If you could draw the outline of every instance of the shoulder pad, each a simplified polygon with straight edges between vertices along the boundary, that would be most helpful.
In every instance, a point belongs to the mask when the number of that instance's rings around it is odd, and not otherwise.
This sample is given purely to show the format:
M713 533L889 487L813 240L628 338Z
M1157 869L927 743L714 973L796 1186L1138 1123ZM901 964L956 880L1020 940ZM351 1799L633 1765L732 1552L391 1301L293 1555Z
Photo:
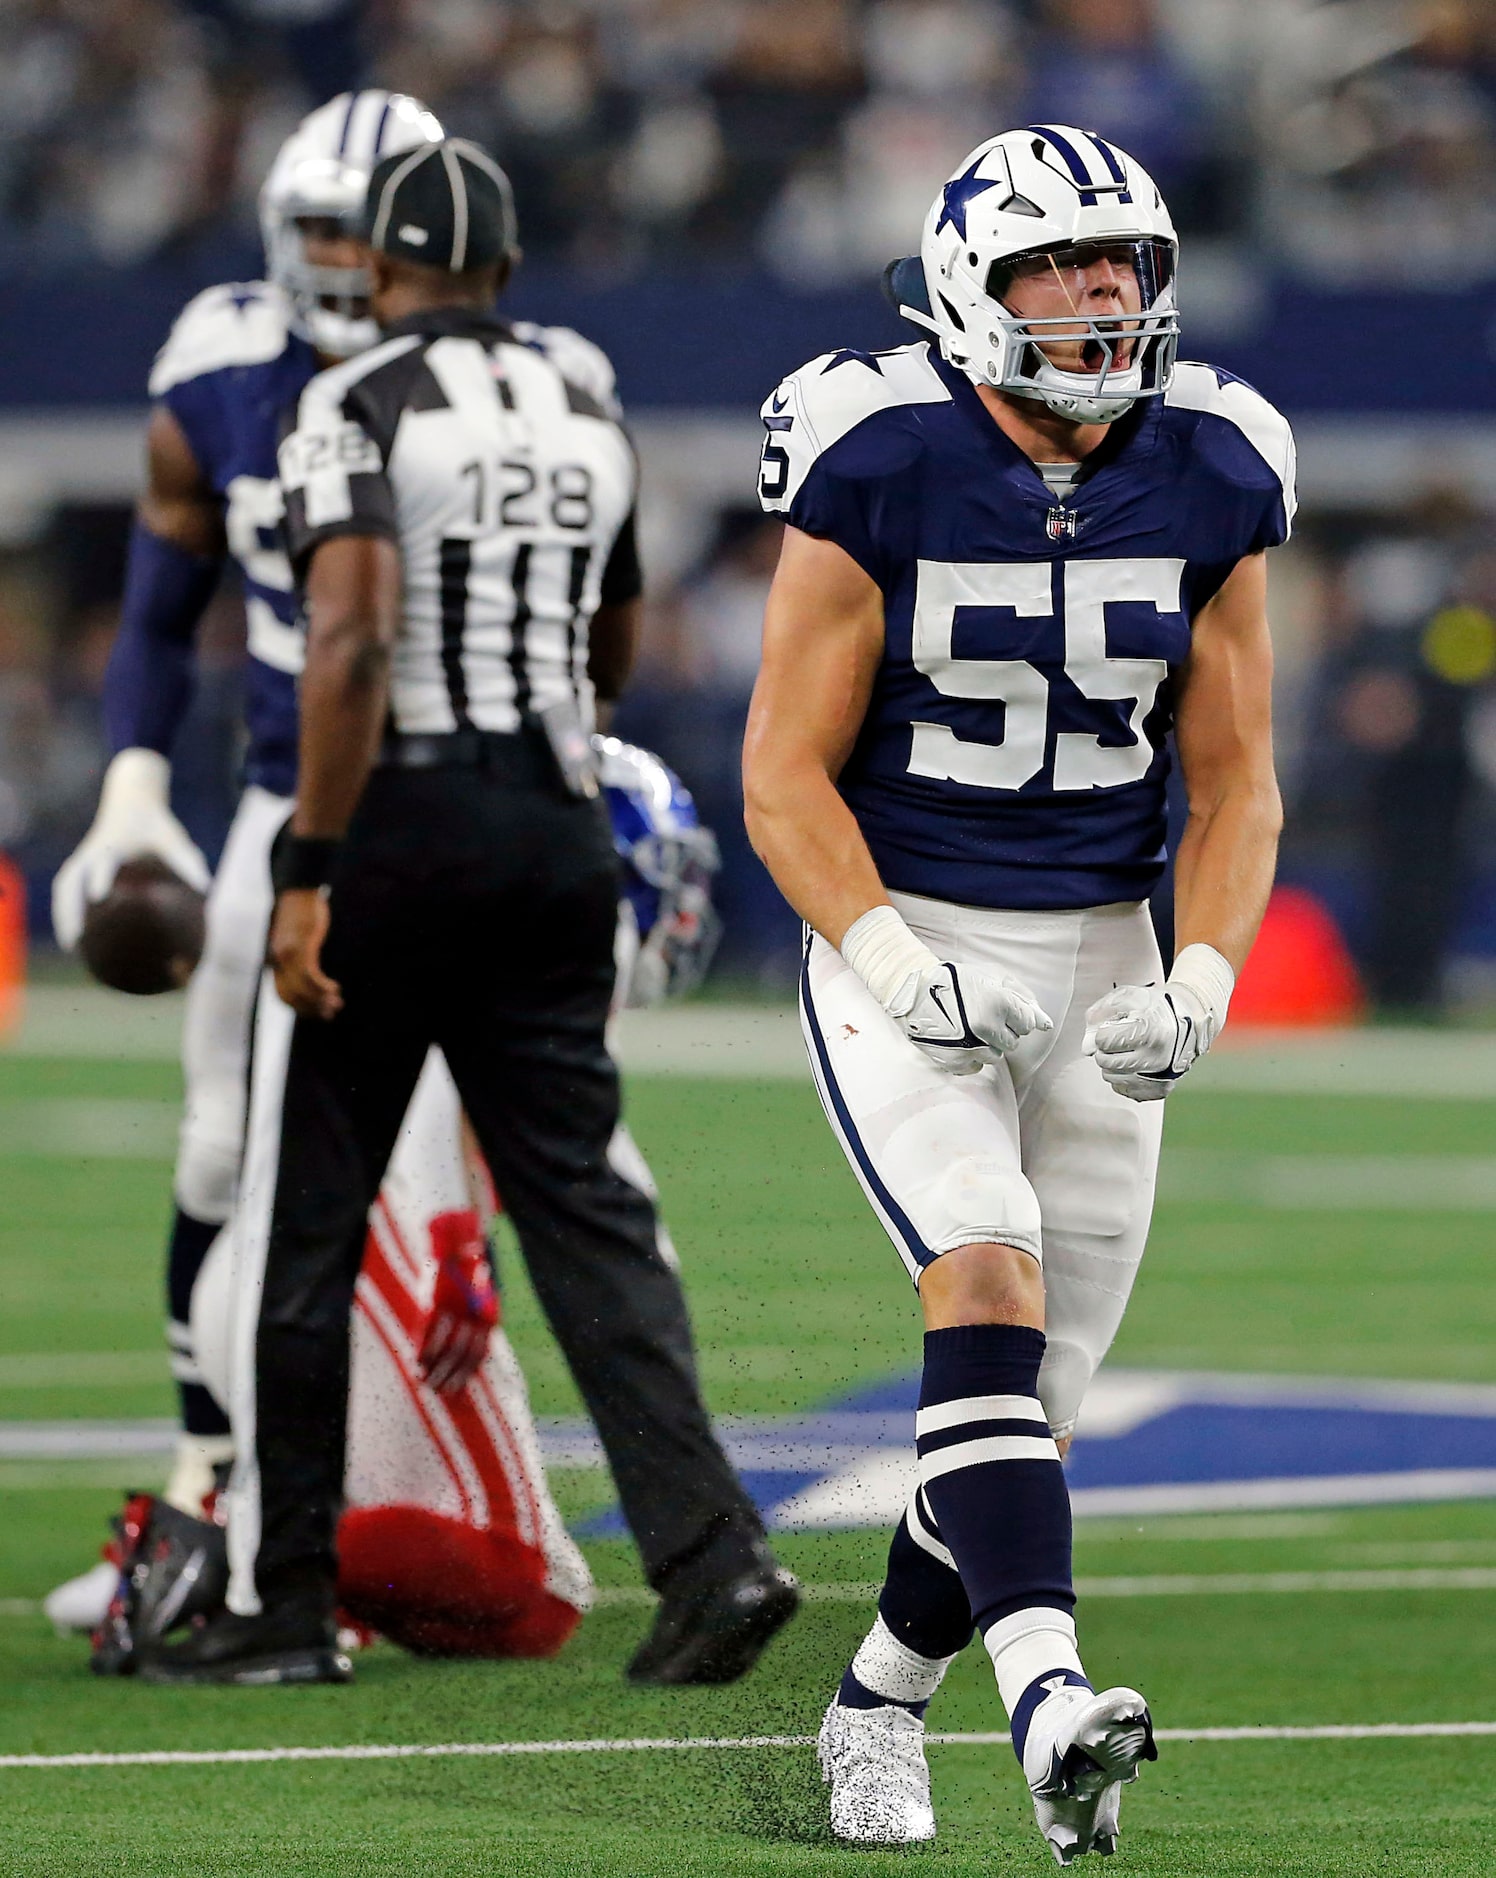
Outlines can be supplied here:
M1185 361L1177 366L1173 383L1164 395L1165 405L1217 417L1231 426L1269 468L1281 487L1286 515L1291 523L1296 505L1296 453L1291 427L1284 416L1244 380L1206 364Z
M512 330L518 342L540 353L553 363L567 381L585 391L612 419L621 420L622 412L616 389L616 374L608 356L599 346L571 328L560 326L544 326L528 321L512 322Z
M786 514L816 459L865 420L898 407L951 401L951 393L930 361L927 345L922 341L887 352L867 353L845 349L820 356L784 379L760 409L768 436L760 497L765 510Z
M290 333L288 304L281 290L262 281L218 285L199 294L183 309L156 358L147 384L151 397L160 397L180 383L226 368L268 363L284 352Z

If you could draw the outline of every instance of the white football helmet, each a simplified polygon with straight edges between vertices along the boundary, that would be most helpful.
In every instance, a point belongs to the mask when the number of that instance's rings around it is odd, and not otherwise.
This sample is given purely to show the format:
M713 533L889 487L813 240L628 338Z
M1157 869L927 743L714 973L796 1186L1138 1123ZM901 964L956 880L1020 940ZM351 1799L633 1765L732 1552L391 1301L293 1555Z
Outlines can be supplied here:
M348 358L377 342L378 328L361 305L367 301L371 283L364 268L315 267L307 260L299 222L303 218L329 218L356 232L370 175L380 157L442 140L444 133L436 117L412 97L379 89L342 94L307 115L277 153L258 200L268 278L286 290L292 305L292 328L329 358Z
M972 152L936 198L926 219L920 254L928 306L909 263L896 263L890 277L901 314L936 334L944 357L971 379L1042 403L1058 415L1082 423L1112 423L1139 398L1161 394L1171 383L1179 330L1174 288L1178 245L1169 213L1154 182L1137 162L1095 134L1064 126L1033 126L995 136ZM1075 264L1085 266L1089 251L1126 247L1142 293L1139 313L1022 318L1007 310L1003 296L1020 266L1042 260L1058 266L1067 251L1079 249ZM1084 340L1089 371L1062 370L1042 351L1045 342Z

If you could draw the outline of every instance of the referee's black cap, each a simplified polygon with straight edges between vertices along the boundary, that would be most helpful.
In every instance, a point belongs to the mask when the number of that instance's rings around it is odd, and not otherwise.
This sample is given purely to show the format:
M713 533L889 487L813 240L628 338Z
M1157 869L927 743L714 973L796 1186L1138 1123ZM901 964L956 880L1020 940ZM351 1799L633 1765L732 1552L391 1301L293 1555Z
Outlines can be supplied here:
M385 156L373 169L365 202L364 231L370 246L390 255L452 273L461 273L518 256L517 229L512 188L507 176L495 160L471 140L447 139Z

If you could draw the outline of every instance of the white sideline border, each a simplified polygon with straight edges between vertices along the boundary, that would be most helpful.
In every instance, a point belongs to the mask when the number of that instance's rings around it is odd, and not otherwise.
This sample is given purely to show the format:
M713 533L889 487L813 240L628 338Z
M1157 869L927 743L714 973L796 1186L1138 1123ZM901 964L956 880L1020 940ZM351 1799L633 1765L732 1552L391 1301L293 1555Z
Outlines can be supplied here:
M740 1737L627 1738L443 1744L365 1744L329 1747L276 1747L249 1749L154 1751L0 1756L0 1771L134 1767L243 1765L327 1761L341 1762L641 1752L722 1751L811 1747L816 1737L805 1735L767 1735ZM1159 1729L1154 1738L1164 1743L1404 1739L1496 1736L1496 1721L1397 1724L1245 1726ZM930 1733L926 1743L941 1746L1008 1746L1008 1733Z

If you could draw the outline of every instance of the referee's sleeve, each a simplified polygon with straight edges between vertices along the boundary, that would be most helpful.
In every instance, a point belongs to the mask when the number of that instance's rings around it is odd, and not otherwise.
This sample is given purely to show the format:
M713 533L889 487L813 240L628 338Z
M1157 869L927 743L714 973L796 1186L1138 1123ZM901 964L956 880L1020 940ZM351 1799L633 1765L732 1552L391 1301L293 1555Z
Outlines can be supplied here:
M394 500L382 451L348 399L326 393L315 380L305 390L279 448L278 463L284 503L283 533L292 568L300 579L314 549L324 541L342 535L377 536L399 540Z
M631 510L616 537L602 575L600 595L600 605L624 604L639 597L644 589L638 552L635 510Z

